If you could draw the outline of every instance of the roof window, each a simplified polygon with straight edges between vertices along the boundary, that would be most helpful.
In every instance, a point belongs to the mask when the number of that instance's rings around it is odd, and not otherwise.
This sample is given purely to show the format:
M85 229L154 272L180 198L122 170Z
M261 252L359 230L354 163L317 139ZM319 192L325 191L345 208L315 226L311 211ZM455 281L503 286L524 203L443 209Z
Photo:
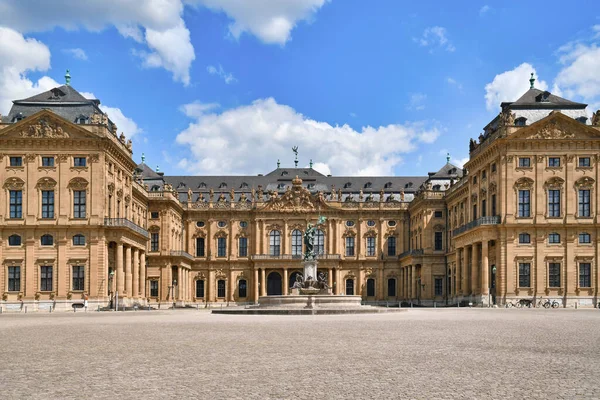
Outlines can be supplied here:
M523 117L518 117L520 118L516 118L514 122L515 124L515 126L525 126L526 124L527 118Z
M344 184L344 188L350 188L352 187L352 183L351 182L347 182Z
M220 190L221 189L227 188L227 184L224 182L222 182L219 186Z

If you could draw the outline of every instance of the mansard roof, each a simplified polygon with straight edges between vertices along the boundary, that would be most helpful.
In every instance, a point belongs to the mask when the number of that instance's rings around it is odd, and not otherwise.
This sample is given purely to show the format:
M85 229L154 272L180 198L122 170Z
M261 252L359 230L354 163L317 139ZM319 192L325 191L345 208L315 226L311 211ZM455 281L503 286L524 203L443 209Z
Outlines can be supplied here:
M526 92L517 100L513 102L505 102L501 103L502 110L503 109L507 108L512 110L519 109L584 109L588 106L586 104L575 102L560 97L549 92L534 88L531 88Z
M429 173L429 179L440 179L461 178L463 174L462 168L458 167L448 161L440 170L434 173Z

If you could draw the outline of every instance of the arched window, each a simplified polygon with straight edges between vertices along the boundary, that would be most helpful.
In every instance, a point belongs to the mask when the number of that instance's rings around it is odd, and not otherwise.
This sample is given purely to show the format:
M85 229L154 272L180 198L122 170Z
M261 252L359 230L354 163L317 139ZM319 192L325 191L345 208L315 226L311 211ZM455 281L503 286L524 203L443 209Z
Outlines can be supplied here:
M21 244L21 236L15 234L10 236L9 236L8 240L9 242L9 246L20 246Z
M323 230L317 229L315 234L314 243L314 248L315 254L320 255L325 253L325 248L324 243L325 243Z
M196 283L196 298L204 298L205 294L205 281L203 280L197 280Z
M346 295L354 295L354 280L352 279L346 279Z
M292 233L292 255L294 256L298 256L302 255L302 233L301 231L296 229Z
M46 234L41 236L41 245L44 246L52 246L53 244L53 236L48 234Z
M238 281L238 297L241 298L246 298L247 296L247 281L243 279Z
M549 243L552 244L556 244L560 243L560 234L559 234L555 232L549 234Z
M367 279L367 297L375 297L375 279L371 278Z
M520 233L519 236L519 243L522 244L529 244L530 242L530 235L527 233Z
M268 253L272 256L279 256L280 254L280 245L281 235L279 231L275 230L274 230L269 233L270 240L270 253Z
M77 234L73 236L73 245L76 246L85 246L86 242L85 240L85 236L81 234Z
M221 279L222 280L218 280L217 285L217 297L220 298L225 298L226 292L226 281Z

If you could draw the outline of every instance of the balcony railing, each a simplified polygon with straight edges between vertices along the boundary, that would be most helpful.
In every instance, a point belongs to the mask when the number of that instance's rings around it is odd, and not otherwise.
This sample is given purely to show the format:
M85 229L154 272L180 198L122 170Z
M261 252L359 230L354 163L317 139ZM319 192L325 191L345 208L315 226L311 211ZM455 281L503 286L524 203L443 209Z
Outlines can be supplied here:
M304 255L292 255L288 254L278 255L270 255L268 254L264 255L261 254L257 255L252 255L251 258L253 260L302 260ZM317 260L338 260L342 257L338 254L322 254L317 256Z
M452 232L453 236L456 236L463 233L468 231L476 227L484 225L496 225L500 224L500 216L488 216L484 217L481 217L462 226L453 230Z
M419 256L424 254L424 253L423 249L412 249L414 250L409 250L402 253L398 256L398 259L400 259L407 256Z
M170 253L171 256L182 257L183 257L191 261L195 260L194 259L194 257L190 254L185 251L181 250L171 250Z
M125 227L130 229L141 235L146 236L144 237L149 237L148 231L139 226L131 221L125 218L104 218L104 226L115 227Z

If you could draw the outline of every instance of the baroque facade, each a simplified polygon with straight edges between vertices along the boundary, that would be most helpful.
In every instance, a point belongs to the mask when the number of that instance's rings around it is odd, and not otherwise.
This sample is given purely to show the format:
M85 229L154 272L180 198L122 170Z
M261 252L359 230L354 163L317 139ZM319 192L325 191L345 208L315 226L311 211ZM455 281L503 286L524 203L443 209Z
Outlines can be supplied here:
M255 176L168 176L132 159L132 145L99 108L99 100L85 98L68 84L17 102L0 125L0 181L5 189L0 197L0 281L1 305L6 308L67 309L86 298L91 307L114 305L191 305L255 303L263 295L287 294L302 266L303 245L302 236L306 226L324 216L326 221L318 226L316 241L319 264L335 293L360 295L368 302L450 305L459 303L502 304L513 299L551 297L566 306L597 304L600 281L597 266L599 234L597 222L600 137L597 116L588 122L584 104L575 103L534 88L530 88L518 101L501 104L502 111L470 145L470 158L463 170L448 161L439 171L412 177L340 177L321 174L312 168L277 168L268 174Z

